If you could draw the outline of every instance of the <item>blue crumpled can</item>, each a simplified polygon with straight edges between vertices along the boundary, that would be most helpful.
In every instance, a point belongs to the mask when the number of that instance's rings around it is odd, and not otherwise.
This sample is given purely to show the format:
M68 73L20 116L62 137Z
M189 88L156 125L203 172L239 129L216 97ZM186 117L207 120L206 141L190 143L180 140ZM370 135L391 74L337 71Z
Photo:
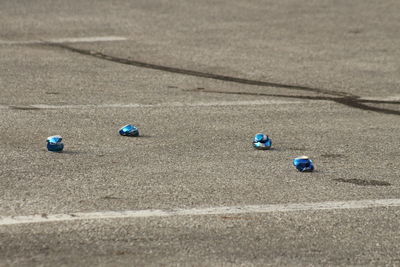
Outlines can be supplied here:
M62 137L58 135L54 135L56 136L51 136L47 138L46 143L47 141L47 147L48 151L56 152L60 152L63 150L64 146L64 145L62 142Z
M293 160L293 163L297 170L301 172L310 172L314 171L314 165L312 161L306 156L300 156L302 157L298 157Z
M262 150L267 150L271 148L272 144L272 140L266 135L262 133L257 133L259 134L256 134L252 141L253 145L254 148Z
M139 135L139 130L136 126L129 124L124 126L119 130L119 134L123 136L127 136L138 137Z

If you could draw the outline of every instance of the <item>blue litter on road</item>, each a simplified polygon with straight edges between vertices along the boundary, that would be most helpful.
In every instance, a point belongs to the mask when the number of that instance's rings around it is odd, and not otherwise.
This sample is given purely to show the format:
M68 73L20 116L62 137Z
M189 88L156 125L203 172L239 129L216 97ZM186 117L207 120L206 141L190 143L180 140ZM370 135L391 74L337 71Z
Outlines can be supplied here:
M62 142L62 137L58 135L54 135L56 136L51 136L47 138L46 143L47 141L47 147L48 151L56 152L60 152L63 150L64 146L64 145Z
M271 148L272 144L272 140L266 135L262 133L257 133L253 139L253 147L257 149L263 150L267 150Z
M300 156L302 157L298 157L293 160L293 163L297 170L301 172L310 172L314 171L314 165L312 161L306 156Z
M119 134L123 136L127 136L138 137L139 135L139 130L136 126L129 124L124 126L119 130Z

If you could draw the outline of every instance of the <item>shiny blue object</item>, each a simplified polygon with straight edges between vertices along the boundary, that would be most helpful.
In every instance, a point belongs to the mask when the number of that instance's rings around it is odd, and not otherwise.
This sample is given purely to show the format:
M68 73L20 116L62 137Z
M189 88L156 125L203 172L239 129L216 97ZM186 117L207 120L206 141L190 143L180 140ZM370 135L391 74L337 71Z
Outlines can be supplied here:
M131 136L135 137L139 136L139 130L136 126L129 124L124 126L119 130L119 134L125 136Z
M52 136L48 137L46 141L47 143L47 148L49 151L56 152L60 152L63 150L64 146L64 145L62 142L62 137L57 135L56 136Z
M270 149L272 145L272 141L267 135L260 133L257 133L253 139L253 147L257 149L264 150Z
M302 156L302 157L295 158L293 161L293 163L297 170L301 172L310 172L314 171L314 166L312 160L311 160L307 157L306 156Z

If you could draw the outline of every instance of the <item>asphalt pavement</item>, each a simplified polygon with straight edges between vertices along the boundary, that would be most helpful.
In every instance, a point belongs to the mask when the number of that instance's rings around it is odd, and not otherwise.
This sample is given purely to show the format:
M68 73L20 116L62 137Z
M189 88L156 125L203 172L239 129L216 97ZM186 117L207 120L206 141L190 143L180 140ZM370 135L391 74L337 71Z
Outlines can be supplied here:
M396 1L256 1L52 1L0 1L0 266L137 266L182 265L186 266L341 265L400 265L399 206L381 206L262 212L189 214L176 216L162 216L162 212L179 209L183 211L217 207L246 207L254 205L270 205L400 199L400 54L398 46L400 42L400 3ZM36 215L46 218L65 215L160 210L160 216L113 218L101 215L96 219L63 220L44 222L33 219L28 223L10 222L15 218ZM300 173L292 166L292 159L302 155L308 155L315 162L316 172ZM269 134L274 147L267 151L253 150L251 139L258 132ZM47 152L45 138L55 134L63 136L65 145L64 153ZM141 138L120 137L118 129L127 123L136 124L141 131Z

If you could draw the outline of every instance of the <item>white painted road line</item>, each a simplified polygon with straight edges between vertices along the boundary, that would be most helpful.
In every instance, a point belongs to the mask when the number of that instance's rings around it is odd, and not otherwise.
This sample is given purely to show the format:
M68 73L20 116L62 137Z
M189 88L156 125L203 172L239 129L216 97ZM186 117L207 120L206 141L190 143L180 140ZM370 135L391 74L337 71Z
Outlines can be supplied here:
M196 102L192 103L174 102L154 104L140 104L136 103L126 104L112 104L90 105L36 105L30 105L34 108L49 109L76 109L109 108L146 108L169 107L201 107L224 106L237 106L260 105L266 105L289 104L302 103L298 101L292 101L270 100L256 100L254 101L230 101L208 102Z
M126 37L114 36L98 36L96 37L92 37L70 38L61 38L57 39L41 40L36 40L18 41L0 40L0 45L23 45L33 44L54 43L70 43L91 42L100 42L119 41L123 41L128 39Z
M400 207L400 199L379 199L377 200L365 200L343 201L322 202L310 203L276 204L268 205L254 205L242 206L220 207L199 208L185 209L159 210L137 210L115 211L92 212L80 213L82 212L67 214L40 215L20 216L0 216L0 226L5 225L13 225L35 223L56 222L60 222L82 220L134 218L162 217L173 216L185 216L208 215L222 215L237 214L254 213L293 212L325 210L360 209L387 207Z
M400 101L400 94L395 95L382 97L364 97L360 98L360 100L364 100L381 101Z
M86 109L109 108L147 108L180 107L202 107L225 106L241 106L264 105L269 105L292 104L300 104L305 102L297 101L269 100L255 100L253 101L230 101L208 102L196 102L192 103L174 102L154 104L142 104L138 103L122 104L118 104L78 105L55 105L39 104L24 106L12 106L0 105L0 109L8 109L12 108L16 109L20 108L21 109Z

